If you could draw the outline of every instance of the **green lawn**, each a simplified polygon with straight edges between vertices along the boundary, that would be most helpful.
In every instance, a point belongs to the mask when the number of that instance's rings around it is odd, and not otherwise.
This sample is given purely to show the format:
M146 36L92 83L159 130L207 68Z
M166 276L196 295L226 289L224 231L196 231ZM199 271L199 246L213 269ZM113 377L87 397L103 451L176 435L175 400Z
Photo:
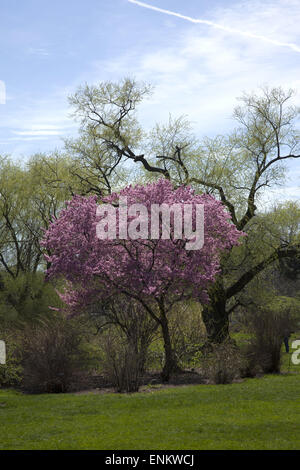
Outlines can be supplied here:
M249 379L243 382L229 385L212 385L186 386L128 395L114 394L105 394L25 395L12 391L0 390L0 449L101 449L105 450L138 449L300 449L300 374L292 374L277 376L267 376L260 379Z

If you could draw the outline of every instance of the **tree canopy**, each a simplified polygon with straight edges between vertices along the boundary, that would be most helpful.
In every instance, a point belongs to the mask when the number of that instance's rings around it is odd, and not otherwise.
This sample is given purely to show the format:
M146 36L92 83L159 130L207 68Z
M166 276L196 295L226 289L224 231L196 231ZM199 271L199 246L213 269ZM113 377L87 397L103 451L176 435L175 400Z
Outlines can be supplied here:
M47 275L50 278L63 275L69 282L69 286L62 297L72 311L77 313L83 311L88 305L100 303L115 295L123 294L140 302L143 307L162 327L165 341L166 355L166 372L170 372L172 359L168 350L169 335L167 321L167 314L176 302L192 298L207 302L207 288L214 280L219 270L222 253L236 245L242 234L230 221L230 216L221 203L208 194L198 195L190 188L185 186L174 189L172 183L164 178L156 182L141 186L129 187L105 197L102 202L116 204L117 226L117 239L106 231L107 239L98 239L96 229L99 222L96 197L88 197L76 196L51 224L45 235L43 244L51 254L46 258L50 264ZM196 231L187 236L185 225L183 237L176 237L175 230L176 218L186 214L187 207L192 208L188 215L196 227L197 205L204 205L204 244L201 249L187 250L187 245L195 236ZM159 212L164 204L171 209L170 222L170 233L165 238L159 233L155 238L140 236L141 226L145 222L150 227L153 216L152 207L157 204ZM132 232L128 239L120 239L120 212L122 208L118 203L119 197L127 197L129 219L126 219L126 231ZM143 206L147 213L147 219L140 218ZM159 230L164 231L164 221L159 218ZM174 214L176 204L181 214Z

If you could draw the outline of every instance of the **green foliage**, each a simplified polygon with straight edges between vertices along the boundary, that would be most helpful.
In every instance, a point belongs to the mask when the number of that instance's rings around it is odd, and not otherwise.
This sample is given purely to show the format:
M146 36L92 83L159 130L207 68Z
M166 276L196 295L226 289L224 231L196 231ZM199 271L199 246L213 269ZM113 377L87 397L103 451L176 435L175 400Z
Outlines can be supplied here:
M169 323L172 346L177 359L182 367L189 367L195 352L198 351L206 340L206 334L205 327L202 320L202 308L199 302L191 301L186 301L178 304L173 310L171 314Z
M299 233L300 211L298 203L290 202L279 204L271 210L258 212L258 205L268 188L283 183L285 175L285 161L299 157L298 109L291 104L295 91L264 87L258 93L244 94L233 115L238 127L229 135L218 135L212 138L197 139L186 116L172 117L165 123L156 123L148 133L142 128L137 115L138 106L151 94L152 87L129 78L116 82L102 82L97 85L82 85L70 99L75 118L80 122L79 138L65 140L65 153L35 154L26 163L0 156L0 322L25 320L47 314L47 304L57 306L58 300L51 287L42 286L40 272L46 267L40 243L43 228L47 228L52 216L56 216L73 194L106 194L119 189L128 184L164 176L177 184L191 185L197 192L207 192L222 200L232 216L233 223L248 234L241 246L234 248L224 260L222 269L224 290L219 292L225 299L223 316L226 322L228 312L253 289L247 287L256 276L266 289L261 289L261 304L267 304L271 295L295 296L283 282L281 291L269 287L268 275L259 275L275 262L287 265L280 255L287 248L294 248L287 256L291 259L299 248ZM288 267L292 279L297 269L297 260ZM185 344L184 334L180 341Z
M41 318L52 317L53 311L48 307L58 308L62 308L62 302L59 297L52 284L45 282L44 275L41 271L36 273L22 273L17 278L13 278L7 274L2 277L3 284L0 293L0 325L12 328L23 328L26 324L39 321Z
M289 314L291 320L300 321L300 299L284 296L274 296L270 302L265 306L280 315ZM299 326L300 328L300 323Z
M102 82L95 86L86 85L79 87L76 93L68 98L74 112L74 117L80 121L79 139L69 139L65 141L67 151L72 157L75 167L72 172L75 181L80 182L83 192L100 194L112 192L125 186L128 181L132 182L134 171L131 165L126 165L126 160L133 157L133 152L141 150L145 139L145 134L136 117L136 109L143 99L151 94L152 87L144 83L139 83L127 77L119 82Z

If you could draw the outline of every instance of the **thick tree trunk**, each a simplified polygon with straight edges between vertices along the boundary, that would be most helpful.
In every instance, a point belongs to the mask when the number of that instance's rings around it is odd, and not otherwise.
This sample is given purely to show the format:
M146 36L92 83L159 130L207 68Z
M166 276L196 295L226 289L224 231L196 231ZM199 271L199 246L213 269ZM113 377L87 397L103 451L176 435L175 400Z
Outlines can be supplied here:
M226 311L226 295L223 284L222 275L216 281L209 291L209 295L210 299L208 304L204 306L202 314L203 321L205 325L208 339L208 343L221 343L229 338L229 320L228 315Z
M209 304L204 306L202 314L203 321L207 331L208 341L204 348L210 344L215 343L221 343L227 339L230 339L229 334L229 316L227 311L226 313L226 301L227 301L241 292L254 277L277 260L289 258L292 259L298 256L300 248L298 244L293 246L280 246L276 249L264 260L253 266L241 275L239 279L234 282L230 287L224 288L223 279L223 274L219 275L214 283L209 290Z

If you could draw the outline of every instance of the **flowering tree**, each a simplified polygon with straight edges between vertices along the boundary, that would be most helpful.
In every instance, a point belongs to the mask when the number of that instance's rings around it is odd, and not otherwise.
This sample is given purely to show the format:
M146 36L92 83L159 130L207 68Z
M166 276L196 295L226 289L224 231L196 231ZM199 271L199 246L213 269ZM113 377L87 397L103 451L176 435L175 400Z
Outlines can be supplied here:
M99 206L95 196L87 198L76 195L61 212L59 218L53 221L45 235L42 245L52 254L46 257L51 266L46 273L48 278L63 276L67 281L67 287L61 296L74 315L80 313L89 305L104 301L110 296L122 294L139 302L148 313L161 327L164 342L165 356L163 379L168 380L171 372L176 370L177 366L171 345L168 322L168 314L176 302L193 297L204 303L208 300L207 289L218 273L222 253L237 244L242 233L231 223L229 215L221 203L208 194L196 195L192 189L184 186L174 189L170 181L163 179L144 186L127 187L118 194L114 193L102 199ZM204 235L204 243L200 250L192 242L197 239L197 209L203 207ZM128 210L125 225L121 223L124 209L118 201L126 198ZM171 209L164 220L161 210L164 206ZM154 217L158 217L158 231L152 224ZM184 231L180 233L180 218L185 222Z

